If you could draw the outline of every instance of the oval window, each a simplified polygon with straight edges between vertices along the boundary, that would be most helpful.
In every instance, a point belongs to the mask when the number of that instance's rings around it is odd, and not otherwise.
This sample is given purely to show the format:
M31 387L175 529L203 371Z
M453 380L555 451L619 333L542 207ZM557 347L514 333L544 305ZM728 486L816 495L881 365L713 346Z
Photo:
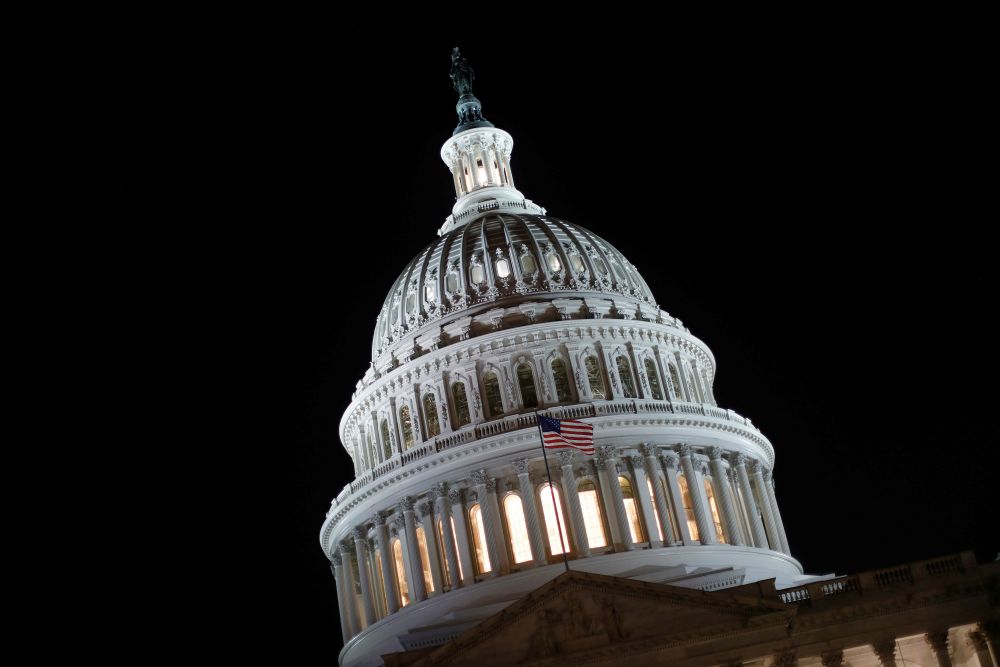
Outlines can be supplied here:
M549 267L552 272L556 272L560 271L562 267L561 262L556 254L552 253L553 254L549 254L547 259Z
M598 258L594 258L594 264L597 269L598 273L602 276L607 276L608 272L607 266L602 259Z
M509 276L511 272L509 263L507 259L499 259L496 263L496 269L498 277L505 278Z
M582 259L579 255L573 254L575 255L571 255L570 260L575 272L580 273L584 273L586 268Z
M426 301L433 303L435 301L437 293L436 286L433 284L426 284L425 287L425 297Z
M471 266L471 279L473 283L477 284L481 284L484 280L484 273L483 269L481 265L476 264Z
M537 270L537 266L533 257L529 254L525 254L520 256L521 267L524 274L534 274Z
M414 312L416 304L416 296L413 292L407 295L405 303L405 310L407 314L411 314Z
M453 272L447 274L446 281L446 288L448 292L453 294L458 292L458 278L457 273Z

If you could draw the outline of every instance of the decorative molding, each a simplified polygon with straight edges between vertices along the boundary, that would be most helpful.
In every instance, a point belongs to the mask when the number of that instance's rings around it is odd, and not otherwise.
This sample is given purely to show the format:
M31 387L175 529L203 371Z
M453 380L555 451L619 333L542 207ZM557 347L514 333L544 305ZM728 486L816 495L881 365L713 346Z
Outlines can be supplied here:
M403 496L398 502L397 506L399 513L412 512L414 508L414 501L412 497L408 496Z
M722 448L715 446L708 448L708 453L710 460L714 461L722 459L724 452Z
M556 452L560 462L560 467L565 467L573 465L574 453L573 451L564 451Z
M529 464L527 458L520 458L512 461L513 467L518 475L527 474L529 473Z

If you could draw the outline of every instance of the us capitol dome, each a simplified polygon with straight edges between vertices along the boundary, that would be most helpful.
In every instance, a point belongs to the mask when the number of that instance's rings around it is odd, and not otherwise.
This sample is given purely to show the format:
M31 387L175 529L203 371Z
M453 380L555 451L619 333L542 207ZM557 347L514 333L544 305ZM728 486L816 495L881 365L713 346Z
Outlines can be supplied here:
M402 270L386 297L376 321L369 366L339 424L340 439L354 463L356 477L334 500L320 532L321 547L333 565L345 646L339 657L343 665L381 665L385 655L443 645L570 570L574 572L710 592L772 579L778 591L823 578L807 577L790 549L774 487L775 450L766 436L746 417L717 404L712 391L717 362L708 346L660 306L637 268L609 242L581 226L550 215L516 188L512 168L513 137L487 121L471 89L472 71L455 50L451 76L458 94L459 124L440 150L458 198L436 238ZM557 418L581 420L594 425L595 456L567 449L548 455L554 489L550 490L535 411Z

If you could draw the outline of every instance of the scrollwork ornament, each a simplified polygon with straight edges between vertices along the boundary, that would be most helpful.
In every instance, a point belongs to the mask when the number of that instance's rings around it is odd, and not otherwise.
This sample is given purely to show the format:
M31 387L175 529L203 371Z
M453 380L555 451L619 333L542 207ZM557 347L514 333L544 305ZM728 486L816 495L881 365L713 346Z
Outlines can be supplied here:
M366 535L364 531L359 527L355 527L351 532L352 537L357 543L366 539Z
M681 457L690 457L693 453L693 449L689 444L683 443L679 443L676 448L676 450Z
M676 470L678 467L678 458L675 454L671 453L661 453L661 458L666 468Z
M452 505L456 505L461 504L461 489L457 488L453 488L449 490L448 497Z
M487 493L495 493L497 484L497 479L494 477L487 477L485 481L485 485L486 487Z
M742 466L746 466L748 462L748 457L744 453L740 452L733 457L733 464L738 467Z
M712 446L708 451L709 457L711 461L721 460L724 452L721 448Z
M557 453L560 463L560 467L572 466L573 462L573 451L560 451Z
M520 458L512 461L513 468L518 475L527 474L529 473L529 466L528 462L526 458Z
M479 470L470 472L470 480L474 486L485 486L487 477L485 470Z
M643 443L639 445L640 451L644 457L655 457L657 453L657 448L653 445L649 443Z
M412 512L414 508L414 501L412 497L408 496L403 496L399 501L397 505L398 510L401 514L407 512Z
M417 511L421 519L425 518L430 515L432 511L430 502L422 502L417 505Z

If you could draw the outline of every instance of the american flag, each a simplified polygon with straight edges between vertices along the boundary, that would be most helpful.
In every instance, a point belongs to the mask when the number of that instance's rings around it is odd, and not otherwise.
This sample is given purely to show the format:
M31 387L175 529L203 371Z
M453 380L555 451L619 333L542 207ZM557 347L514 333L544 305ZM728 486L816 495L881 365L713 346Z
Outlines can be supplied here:
M538 420L543 436L544 447L553 449L574 448L580 450L583 454L591 455L595 453L593 433L593 425L575 420L561 420L550 417L539 415Z

